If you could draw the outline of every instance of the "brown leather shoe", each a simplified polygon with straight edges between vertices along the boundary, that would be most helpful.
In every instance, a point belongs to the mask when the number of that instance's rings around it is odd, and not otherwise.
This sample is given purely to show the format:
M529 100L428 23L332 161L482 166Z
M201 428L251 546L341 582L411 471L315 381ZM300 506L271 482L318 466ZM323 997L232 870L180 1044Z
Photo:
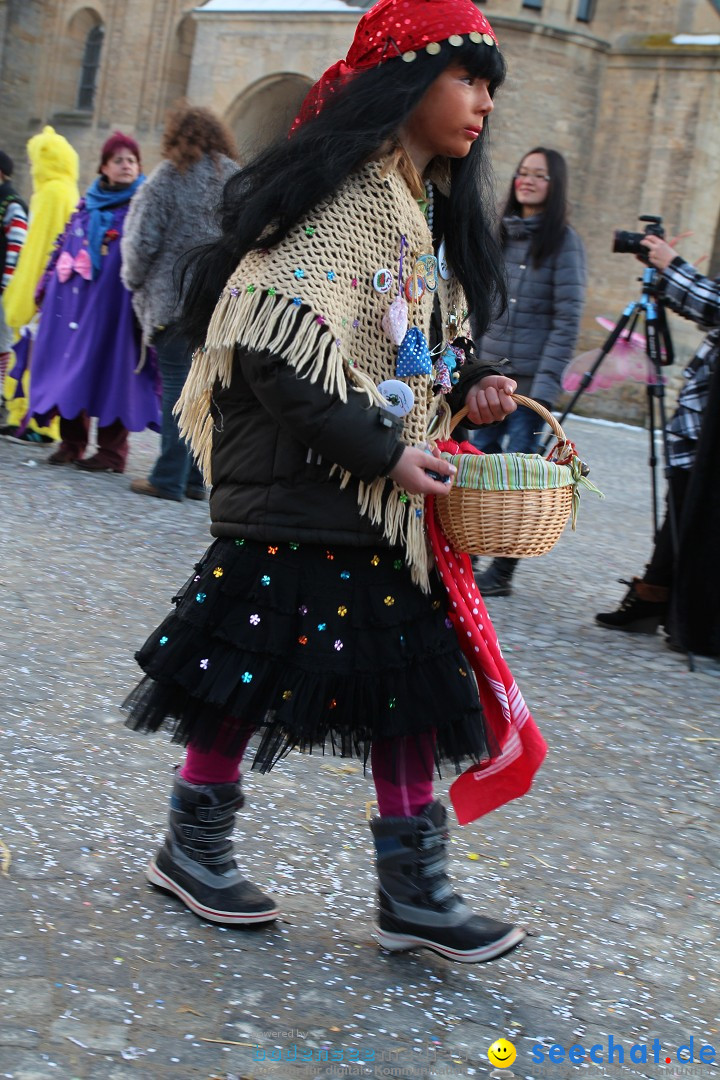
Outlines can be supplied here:
M61 445L57 450L46 459L48 464L55 466L62 466L74 464L80 460L78 454L73 450L66 446Z
M92 472L108 472L122 474L124 471L124 466L119 467L110 462L99 453L98 453L87 459L77 460L75 463L77 467L85 471Z
M147 478L140 478L132 481L129 489L135 493L154 497L165 500L181 502L182 498L170 494L156 487Z

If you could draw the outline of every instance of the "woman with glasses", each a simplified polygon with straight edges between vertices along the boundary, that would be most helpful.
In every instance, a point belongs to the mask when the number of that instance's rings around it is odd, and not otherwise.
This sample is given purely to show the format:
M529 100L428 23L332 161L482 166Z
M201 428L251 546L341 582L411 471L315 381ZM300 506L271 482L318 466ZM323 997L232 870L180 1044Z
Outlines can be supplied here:
M555 150L537 146L522 158L513 177L503 213L500 236L506 264L508 287L508 308L476 342L481 360L494 364L506 359L505 372L518 382L518 391L551 409L560 393L562 373L575 351L586 285L585 254L580 236L568 225L568 174L565 159ZM521 406L499 424L473 431L473 442L480 450L491 453L505 451L532 453L538 449L540 420L535 412ZM488 569L477 575L477 584L484 595L509 595L517 559L495 559Z

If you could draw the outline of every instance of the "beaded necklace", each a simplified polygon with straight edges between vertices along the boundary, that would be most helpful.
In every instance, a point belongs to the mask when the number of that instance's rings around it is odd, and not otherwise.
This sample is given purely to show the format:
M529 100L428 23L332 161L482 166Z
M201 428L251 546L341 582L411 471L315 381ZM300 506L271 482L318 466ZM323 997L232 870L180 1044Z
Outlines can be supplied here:
M426 194L424 199L418 199L418 204L427 221L428 227L431 233L433 232L434 214L434 188L431 181L425 180L425 190Z

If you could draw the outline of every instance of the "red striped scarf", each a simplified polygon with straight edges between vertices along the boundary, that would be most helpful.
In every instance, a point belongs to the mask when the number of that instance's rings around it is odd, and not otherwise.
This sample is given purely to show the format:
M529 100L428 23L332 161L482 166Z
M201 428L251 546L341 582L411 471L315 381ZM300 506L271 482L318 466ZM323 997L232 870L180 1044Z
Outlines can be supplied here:
M460 824L467 824L511 800L527 793L547 751L547 746L528 709L500 649L498 639L475 581L469 555L454 552L439 525L434 510L435 496L427 496L426 523L437 570L448 593L450 618L462 649L475 675L488 731L488 744L499 747L499 752L485 761L472 765L450 787L450 798ZM479 453L470 443L450 442L437 444L440 450L452 453Z

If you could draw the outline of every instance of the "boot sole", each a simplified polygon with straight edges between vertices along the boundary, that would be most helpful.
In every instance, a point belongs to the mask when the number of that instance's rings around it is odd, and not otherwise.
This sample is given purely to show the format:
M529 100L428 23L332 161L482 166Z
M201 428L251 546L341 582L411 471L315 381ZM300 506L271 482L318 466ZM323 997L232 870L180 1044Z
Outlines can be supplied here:
M420 948L427 948L450 960L463 963L480 963L490 961L506 955L520 945L527 935L527 931L517 926L503 937L482 947L471 950L459 950L450 948L418 936L384 931L378 924L373 923L373 934L381 946L388 951L393 952L407 951Z
M627 633L635 633L649 635L655 634L662 620L652 616L645 619L635 621L626 625L611 624L602 621L596 618L596 624L605 629L615 630Z
M189 893L159 869L154 859L146 867L146 877L151 884L163 891L171 893L178 897L192 912L201 918L216 923L226 925L255 925L276 920L280 913L277 907L269 911L240 913L210 908L201 904Z

